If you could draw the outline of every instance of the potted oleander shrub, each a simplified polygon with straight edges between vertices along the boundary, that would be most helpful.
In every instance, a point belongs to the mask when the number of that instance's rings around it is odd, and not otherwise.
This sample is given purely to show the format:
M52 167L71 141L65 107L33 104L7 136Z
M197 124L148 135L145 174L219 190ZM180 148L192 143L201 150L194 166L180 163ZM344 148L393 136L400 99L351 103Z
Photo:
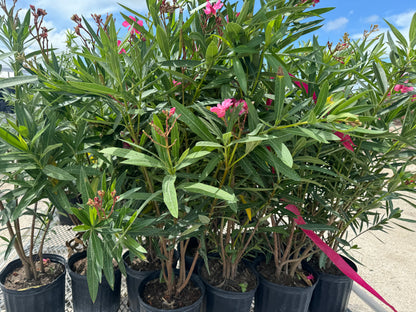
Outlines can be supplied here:
M48 110L49 102L36 89L37 76L23 74L26 64L19 58L26 50L28 44L32 39L31 31L35 32L40 30L44 14L43 10L37 12L39 18L33 29L29 26L32 12L28 11L20 20L14 1L9 9L3 1L1 5L4 15L1 20L1 39L5 47L11 51L1 55L7 58L15 76L0 80L1 90L8 92L4 87L13 88L13 92L8 94L7 99L14 110L7 117L0 127L1 153L0 170L3 187L0 197L1 222L8 234L8 238L4 237L8 245L4 259L8 259L13 249L19 258L7 264L0 274L0 286L2 290L7 311L65 311L65 259L61 256L45 253L43 249L46 238L52 227L54 212L58 208L64 211L65 207L57 198L63 194L62 187L75 178L65 170L61 162L65 155L59 147L63 145L59 140L60 133L64 130L59 129L60 117L51 110ZM36 39L39 33L33 35ZM31 60L28 54L27 62ZM32 55L42 53L38 51Z
M144 258L145 249L132 237L130 231L139 211L132 215L128 202L122 195L116 195L123 183L123 174L116 179L112 179L104 172L101 177L88 177L82 170L78 188L85 203L72 208L72 212L83 224L74 227L73 230L81 234L80 238L83 242L84 250L73 253L69 258L67 268L72 280L73 311L118 311L120 304L121 273L126 274L122 255L123 249L128 248L130 252L138 257Z
M310 206L306 209L327 220L327 224L335 229L322 238L334 250L346 257L349 265L356 269L354 262L354 249L360 248L354 244L354 238L370 232L375 233L379 230L387 231L390 223L401 219L401 209L395 205L394 200L401 199L407 201L409 197L401 191L408 189L413 192L411 179L415 175L411 167L414 162L414 134L412 130L415 119L408 114L414 107L414 70L407 66L414 56L414 46L408 43L415 39L410 34L408 41L393 25L389 24L391 31L401 38L396 43L381 36L371 39L370 32L366 32L361 40L347 39L343 47L327 51L328 55L334 52L340 61L337 66L341 68L349 68L360 65L376 85L364 84L354 92L369 91L375 96L371 101L363 98L360 110L366 107L363 117L356 121L357 132L335 133L342 139L339 145L325 145L313 146L305 151L305 155L316 155L318 150L323 163L316 168L322 172L313 179L322 187L311 187L307 201ZM310 305L310 311L346 311L353 281L339 271L322 252L309 261L320 274L320 279ZM383 57L386 45L398 53L392 54L385 62L378 61ZM361 52L369 50L372 45L370 62L361 58ZM348 58L352 51L361 51L346 62L341 61ZM312 168L305 173L309 176L316 174ZM359 82L363 78L359 73L353 80ZM331 100L337 102L336 97ZM386 80L381 79L382 75Z
M360 53L348 53L348 43L326 52L316 38L299 48L293 47L299 38L318 29L322 21L318 16L330 10L312 7L317 1L289 1L267 2L255 12L254 1L245 1L239 13L236 3L208 2L197 5L185 1L172 3L149 1L147 17L124 6L131 16L123 14L127 35L119 39L116 24L110 16L104 23L99 16L93 16L98 28L94 32L86 20L74 15L73 20L77 23L76 34L82 38L74 65L75 70L67 71L48 69L53 75L39 68L32 68L48 92L88 98L93 115L104 129L100 134L103 138L98 158L112 168L111 177L126 171L127 182L121 186L126 200L138 200L129 209L134 215L131 236L149 245L151 257L160 259L161 269L158 276L165 286L165 308L174 306L172 298L184 289L193 275L182 268L188 239L197 238L200 244L191 265L191 272L200 254L204 260L205 278L212 274L207 254L216 251L218 264L222 268L220 286L235 278L245 255L253 251L267 250L266 259L274 265L275 275L285 274L311 284L312 276L301 271L300 262L318 252L303 230L313 230L338 245L346 231L347 221L338 228L334 221L340 216L328 205L320 206L322 196L333 191L331 183L350 178L347 173L337 178L337 169L322 150L344 153L346 146L353 148L354 137L377 140L384 132L375 126L380 112L389 120L400 101L388 108L388 92L395 88L393 83L386 82L379 66L360 61ZM173 265L176 244L180 245L180 272L176 281ZM298 207L309 226L297 224L298 217L294 205ZM381 44L375 44L372 56L375 61L380 56ZM243 282L233 288L239 293L247 292L247 285ZM399 113L404 118L411 118L412 105ZM399 76L396 83L409 88L406 78ZM383 62L387 73L395 73L394 67ZM396 73L412 72L409 65ZM406 123L406 131L411 134L411 123ZM363 82L364 88L358 88L355 81ZM328 175L336 179L322 182ZM402 95L403 86L394 90ZM354 49L365 48L355 43ZM236 304L232 304L235 309L242 309Z

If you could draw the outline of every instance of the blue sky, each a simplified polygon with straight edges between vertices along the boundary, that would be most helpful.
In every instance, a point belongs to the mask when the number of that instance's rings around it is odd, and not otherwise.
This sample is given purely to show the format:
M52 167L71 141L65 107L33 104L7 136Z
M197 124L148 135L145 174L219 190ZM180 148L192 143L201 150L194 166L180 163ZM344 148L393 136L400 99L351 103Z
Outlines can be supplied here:
M317 32L320 43L324 44L328 41L336 42L342 37L345 32L349 33L351 37L356 39L362 36L364 29L368 30L371 24L378 24L381 31L387 31L387 26L383 20L384 18L393 24L407 36L408 31L412 15L416 12L416 0L322 0L315 7L336 7L334 10L322 16L326 18L324 27ZM74 13L88 17L92 13L102 14L104 17L107 12L116 13L120 12L121 8L117 4L117 0L19 0L16 6L26 9L32 4L46 10L48 14L45 19L47 22L47 28L54 28L54 31L50 33L50 39L54 46L60 48L64 47L66 29L73 29L74 23L69 19ZM120 2L137 11L146 12L145 0L118 0ZM121 28L122 19L119 15L117 18ZM11 4L11 0L7 0L7 3Z

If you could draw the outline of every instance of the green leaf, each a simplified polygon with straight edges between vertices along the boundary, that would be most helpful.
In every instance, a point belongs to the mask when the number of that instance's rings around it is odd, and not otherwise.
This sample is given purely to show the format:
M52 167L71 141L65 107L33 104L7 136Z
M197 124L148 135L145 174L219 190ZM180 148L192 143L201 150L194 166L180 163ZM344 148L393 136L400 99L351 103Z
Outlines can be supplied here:
M156 30L156 39L162 53L166 59L170 59L169 39L164 29L159 25L157 25Z
M329 86L328 81L325 81L323 85L321 86L319 94L315 107L313 111L315 115L315 116L319 116L321 113L326 103L326 101L328 97L329 90Z
M334 231L338 230L336 227L324 224L304 224L302 225L297 225L301 228L306 230L319 231Z
M346 108L353 103L365 95L370 91L367 90L363 92L355 95L350 98L344 102L340 102L340 104L335 107L331 113L335 115L339 113L342 109ZM335 105L334 103L333 105Z
M239 83L240 87L244 93L245 94L247 94L247 78L241 63L239 59L235 57L233 59L233 69L236 76L237 80Z
M28 149L28 147L25 141L20 139L8 131L3 128L0 128L0 139L1 139L6 143L22 151L27 151Z
M77 189L80 191L82 198L83 203L87 203L89 198L94 198L94 192L89 182L89 180L85 170L82 166L81 168L79 177L77 181ZM85 224L84 220L83 223ZM89 224L89 223L90 222L86 223Z
M376 76L377 82L382 94L385 94L388 89L388 83L386 75L384 70L380 64L376 62L374 62L373 65L373 69Z
M128 164L138 166L149 167L164 168L162 163L157 159L148 155L141 153L128 149L119 148L113 147L109 147L111 148L106 148L100 151L101 153L110 155L115 156L127 158L126 160L121 163Z
M88 267L87 274L87 283L89 291L90 296L93 303L96 301L97 297L99 284L101 281L101 267L98 271L97 269L95 259L96 256L95 251L93 248L87 248L87 263Z
M293 159L291 153L285 144L280 142L276 142L275 140L271 140L269 144L275 151L277 155L282 161L284 164L291 168L293 165Z
M90 236L88 247L88 249L92 249L94 253L93 261L94 260L100 269L101 268L102 268L104 264L103 254L103 248L101 240L99 239L98 234L96 231L91 231Z
M192 131L200 138L205 141L210 141L215 142L215 139L206 126L194 113L180 103L174 99L171 99L173 106L176 107L176 112L181 115L180 120L186 124L190 129Z
M55 144L47 146L43 152L41 156L41 158L45 157L47 154L48 153L62 146L63 144L61 143L57 143L59 144Z
M200 183L183 183L178 186L178 189L183 189L183 190L191 192L209 196L215 198L221 199L226 201L230 203L234 203L238 201L237 200L236 196L218 188L206 184Z
M175 169L179 170L182 169L196 162L200 159L206 156L212 152L208 151L198 151L200 152L195 152L190 154L186 156L182 163Z
M165 203L170 212L173 217L178 218L178 203L176 191L175 186L176 176L174 175L166 175L163 180L162 186L163 196L164 203Z
M409 30L409 34L410 48L413 49L415 47L416 43L416 12L413 16Z
M84 232L90 229L91 227L88 225L80 225L73 227L73 229L72 230L76 232ZM81 218L80 220L82 221Z
M54 179L66 181L72 181L76 179L76 178L64 170L58 167L50 165L46 165L42 170L46 175Z
M2 60L6 58L11 57L15 55L15 53L13 50L12 52L2 53L0 56L0 60Z
M196 146L201 147L206 147L221 148L224 146L220 144L215 142L204 141L200 141L196 143Z
M210 218L204 215L198 215L198 217L201 223L204 224L209 224L210 220Z
M69 81L68 84L77 89L81 90L95 94L102 95L117 95L116 91L112 89L102 85L94 83L82 82L73 81Z
M408 46L407 42L405 38L395 26L390 23L386 20L384 20L389 26L392 31L396 37L400 42L403 46L403 47L407 47ZM410 36L410 33L409 34Z
M2 79L0 81L0 89L3 89L12 87L28 83L33 83L38 81L38 80L37 76L15 76L17 77L13 77Z
M114 274L114 266L113 264L111 250L107 250L110 248L107 246L105 246L106 251L104 252L103 257L103 269L104 275L108 283L113 290L114 288L115 277Z
M206 59L209 64L213 64L215 56L218 54L218 49L217 45L214 40L208 45L206 52Z
M278 75L275 80L275 99L274 103L275 119L275 124L277 124L282 118L282 114L284 106L285 96L285 85L284 76L282 76Z

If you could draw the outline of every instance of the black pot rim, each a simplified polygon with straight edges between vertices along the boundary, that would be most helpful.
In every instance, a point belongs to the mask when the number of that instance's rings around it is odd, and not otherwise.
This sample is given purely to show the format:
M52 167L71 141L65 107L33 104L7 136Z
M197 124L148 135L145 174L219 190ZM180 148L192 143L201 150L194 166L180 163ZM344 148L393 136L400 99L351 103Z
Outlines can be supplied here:
M55 254L44 253L43 257L49 258L52 262L61 263L64 267L63 272L54 280L51 283L37 287L32 287L27 289L21 290L17 290L9 289L4 286L4 281L8 274L11 273L13 267L18 264L21 265L21 261L19 258L12 261L7 264L0 273L0 287L3 293L7 292L9 294L26 296L26 295L34 293L40 293L45 292L56 285L58 281L65 278L66 272L66 262L65 258L59 255ZM36 260L40 257L37 255L33 255L34 259Z
M141 278L146 275L157 271L158 270L142 271L135 270L131 268L130 267L126 260L129 256L129 250L127 250L122 256L127 274L134 277Z
M275 288L279 288L283 290L298 289L298 291L304 290L306 292L311 291L315 288L319 281L319 277L317 277L314 283L310 286L301 287L297 286L288 286L280 284L275 283L268 280L263 276L259 272L259 277L262 283L271 287Z
M309 270L313 271L313 273L314 275L328 278L329 277L335 277L337 278L350 280L350 278L343 273L340 275L336 274L332 274L316 270L306 261L305 260L302 264L303 266L308 267ZM358 272L358 268L356 264L350 259L342 255L340 255L352 269L356 272Z
M81 251L83 252L79 252L75 253L69 257L67 263L66 261L67 270L71 278L83 279L87 280L87 277L88 276L79 274L73 270L72 265L77 261L86 257L87 257L87 252L85 251ZM121 274L121 272L119 268L115 270L114 269L114 274ZM76 259L72 264L72 259L73 261L75 257ZM106 278L102 279L105 280L105 279Z
M148 304L142 299L141 292L140 290L144 289L145 285L148 282L158 277L160 273L160 270L151 273L141 281L138 288L139 290L138 294L139 302L142 305L147 309L155 311L166 311L173 312L178 311L178 312L186 310L190 310L195 307L202 304L205 294L205 285L198 275L192 274L191 279L192 280L193 280L195 284L197 284L201 291L201 297L196 301L192 304L188 306L176 309L169 310L159 309L152 306ZM175 270L175 274L177 274L179 270Z

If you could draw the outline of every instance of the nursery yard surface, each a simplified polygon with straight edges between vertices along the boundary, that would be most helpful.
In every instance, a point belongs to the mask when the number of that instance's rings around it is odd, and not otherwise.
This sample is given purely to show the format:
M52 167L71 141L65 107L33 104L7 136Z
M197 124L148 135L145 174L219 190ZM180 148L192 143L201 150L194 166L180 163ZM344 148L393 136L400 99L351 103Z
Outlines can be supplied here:
M415 257L416 253L416 232L412 232L391 223L392 227L387 234L379 231L367 233L353 241L362 249L353 251L352 255L364 265L358 265L358 271L361 276L391 304L400 312L414 312L415 308L414 295L416 291ZM351 311L368 312L374 311L363 303L358 296L352 293L349 303L349 307ZM402 218L411 219L416 220L416 209L401 200L396 206L403 210ZM415 223L402 222L399 224L416 231L416 227ZM386 306L386 311L389 311Z

